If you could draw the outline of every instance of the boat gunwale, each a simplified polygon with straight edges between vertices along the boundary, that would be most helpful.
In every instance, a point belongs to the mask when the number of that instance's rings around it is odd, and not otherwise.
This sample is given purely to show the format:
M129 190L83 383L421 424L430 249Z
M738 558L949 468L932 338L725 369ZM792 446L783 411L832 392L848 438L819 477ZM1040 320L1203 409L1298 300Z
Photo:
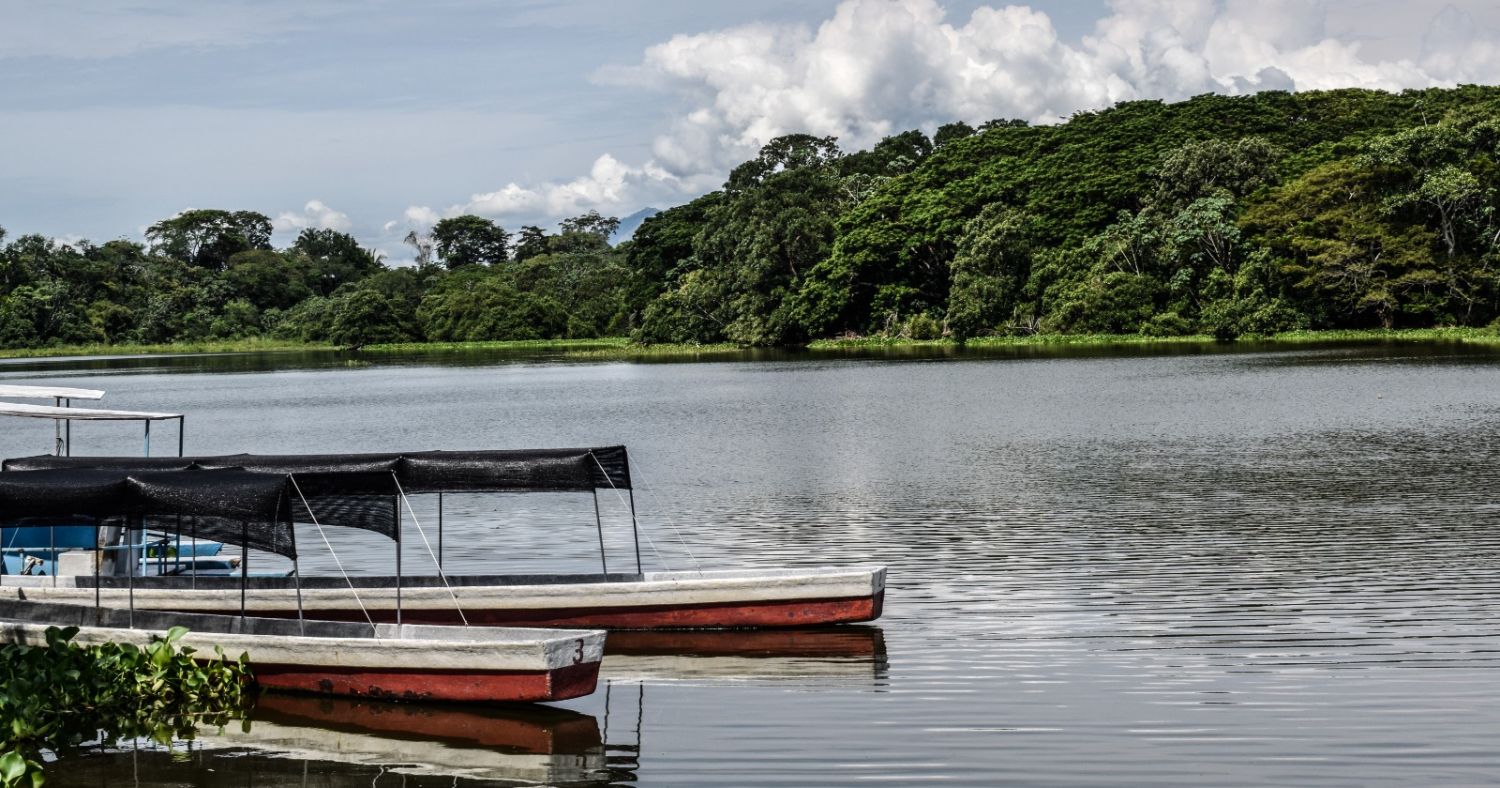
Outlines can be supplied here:
M480 626L460 627L430 624L374 624L313 619L302 620L204 613L187 613L139 609L130 611L118 608L26 600L23 596L17 599L0 598L0 626L59 627L77 626L82 630L91 629L159 633L180 625L199 635L289 639L304 641L354 641L400 647L408 645L468 647L479 646L526 648L574 647L579 640L604 642L605 632L598 630Z
M851 565L754 569L651 571L639 573L464 574L432 575L404 575L399 578L404 591L455 588L523 588L529 586L582 586L621 587L652 584L691 585L769 580L858 581L868 578L876 591L883 589L886 567L878 565ZM293 590L299 586L299 579L289 576L211 576L161 575L126 577L79 575L8 575L0 580L0 587L94 589L96 583L102 589L176 590L189 585L196 591L240 590L242 582L249 591ZM305 575L300 578L300 588L305 591L348 589L351 584L360 590L378 590L396 587L396 575Z

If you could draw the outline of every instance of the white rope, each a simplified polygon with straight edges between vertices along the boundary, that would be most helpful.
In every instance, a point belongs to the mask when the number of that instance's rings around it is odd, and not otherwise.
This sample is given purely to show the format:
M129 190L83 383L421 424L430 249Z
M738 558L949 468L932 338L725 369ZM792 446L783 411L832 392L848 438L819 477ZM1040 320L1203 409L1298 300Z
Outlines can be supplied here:
M424 544L437 569L438 574L454 603L464 627L468 627L469 625L459 600L452 588L433 549L419 520L394 471L391 472L399 494L418 530Z
M589 456L593 459L624 509L633 509L624 495L614 484L611 476L597 457L591 451ZM636 515L636 531L646 536L648 546L664 569L670 570L668 563L656 546L649 533L640 523L640 519Z
M629 502L624 495L614 483L611 475L604 467L596 455L590 452L590 457L592 458L621 503L622 507L631 508ZM648 545L661 563L664 569L670 570L668 563L656 546L648 530L640 525L640 519L637 512L637 523L639 532L645 535ZM701 570L686 543L682 542L684 547L698 572L701 574ZM680 541L682 541L680 531L678 535Z
M677 537L679 542L688 554L693 563L695 571L702 575L702 567L696 559L677 525L662 500L648 480L637 469L634 475L639 478L645 489L652 498L660 516Z
M358 606L372 628L372 632L378 632L376 625L364 605L351 578L345 570L336 552L327 538L325 532L312 510L295 479L295 475L289 474L288 477L302 502L306 511L319 533L351 591Z
M639 527L640 533L645 536L649 548L660 564L666 571L671 571L668 561L666 559L658 549L648 530L643 527ZM639 517L637 515L637 524L639 525Z

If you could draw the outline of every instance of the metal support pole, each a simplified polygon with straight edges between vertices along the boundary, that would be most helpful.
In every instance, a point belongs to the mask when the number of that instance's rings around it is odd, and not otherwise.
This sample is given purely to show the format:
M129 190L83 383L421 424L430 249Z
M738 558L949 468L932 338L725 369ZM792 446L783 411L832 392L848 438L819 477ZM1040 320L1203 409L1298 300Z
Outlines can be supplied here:
M296 591L299 631L299 635L305 633L305 625L299 560L297 556L295 528L294 524L290 530L291 540L294 584Z
M129 600L128 627L134 629L134 614L133 579L135 562L133 558L134 537L127 521L127 526L124 533L127 541L126 551L128 592Z
M194 553L194 562L190 573L191 579L191 587L196 591L196 552L197 546L196 523L196 516L190 516L191 542Z
M438 535L437 562L440 573L443 566L444 548L444 497L442 492L438 492L438 514L437 523Z
M242 530L241 583L240 616L242 624L242 630L246 614L246 595L248 583L248 558L250 549L248 545L248 521L242 521Z
M96 554L94 562L95 606L96 618L96 624L98 624L100 616L99 610L101 606L100 585L100 572L103 556L101 541L101 529L97 519L94 528L96 548Z
M396 602L395 623L399 626L402 622L402 522L399 502L399 498L393 497L393 510L395 518L396 566Z
M61 456L63 452L62 419L54 419L54 425L55 437L54 454ZM63 399L58 397L53 399L55 407L62 407Z
M184 443L185 421L185 416L179 416L178 419L179 423L178 450L178 457L184 457Z
M49 526L49 534L50 540L49 553L52 564L53 587L57 587L57 580L58 568L60 563L59 556L57 552L56 541L55 526Z
M64 452L65 456L71 456L71 419L65 419L63 423L64 435ZM71 399L64 399L65 407L71 407Z
M643 574L638 523L637 516L632 487L628 489L634 547L637 571L638 576Z
M299 634L305 634L305 622L303 604L302 587L300 581L300 566L297 558L293 557L293 561L294 567L293 572L297 603L299 630Z
M150 457L150 433L151 421L147 418L144 422L144 435L145 457Z
M601 562L606 582L608 578L607 557L605 547L603 530L598 499L597 488L592 493L598 531L601 554Z

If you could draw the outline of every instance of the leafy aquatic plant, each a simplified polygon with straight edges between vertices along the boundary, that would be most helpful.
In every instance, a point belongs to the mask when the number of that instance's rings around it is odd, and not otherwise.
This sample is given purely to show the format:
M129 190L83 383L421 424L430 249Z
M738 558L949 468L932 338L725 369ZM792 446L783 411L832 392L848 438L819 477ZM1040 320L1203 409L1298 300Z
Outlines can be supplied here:
M216 646L213 660L194 660L195 649L179 645L187 628L175 627L143 648L125 642L84 646L73 641L77 627L46 629L46 646L10 644L0 648L0 760L0 786L40 785L43 781L42 752L54 752L89 741L110 741L122 738L149 738L162 744L191 737L199 724L223 725L246 705L251 678L247 654L231 660Z

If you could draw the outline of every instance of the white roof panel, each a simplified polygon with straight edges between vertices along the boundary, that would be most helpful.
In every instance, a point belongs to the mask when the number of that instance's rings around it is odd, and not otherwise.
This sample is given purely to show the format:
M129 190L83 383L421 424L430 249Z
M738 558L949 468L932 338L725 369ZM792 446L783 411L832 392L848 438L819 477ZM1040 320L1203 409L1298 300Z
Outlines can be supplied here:
M98 390L75 388L4 384L0 384L0 397L9 398L42 399L64 399L97 400L102 399L105 393L103 390Z
M0 416L9 416L71 420L150 421L182 418L182 414L153 412L77 408L34 405L15 403L0 403Z

